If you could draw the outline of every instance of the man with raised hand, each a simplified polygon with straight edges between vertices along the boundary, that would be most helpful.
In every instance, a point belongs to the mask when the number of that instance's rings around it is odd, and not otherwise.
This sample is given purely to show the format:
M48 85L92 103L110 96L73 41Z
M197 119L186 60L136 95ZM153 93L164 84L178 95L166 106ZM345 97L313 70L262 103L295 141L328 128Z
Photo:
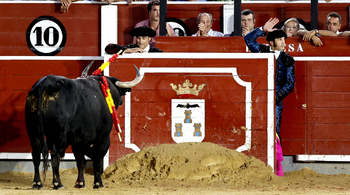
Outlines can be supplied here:
M282 100L289 94L294 90L295 75L294 60L288 53L284 52L285 48L285 39L288 39L286 34L283 30L279 30L272 28L280 21L276 18L272 18L267 21L263 27L257 28L247 34L244 38L247 45L251 52L274 53L276 60L276 72L275 76L276 92L275 96L276 100L276 106L275 110L277 139L276 150L277 162L276 175L280 176L284 176L281 161L283 161L283 155L281 146L280 141L280 131L282 114L283 106ZM260 44L255 40L264 33L268 33L266 39L269 44L268 46L266 45Z

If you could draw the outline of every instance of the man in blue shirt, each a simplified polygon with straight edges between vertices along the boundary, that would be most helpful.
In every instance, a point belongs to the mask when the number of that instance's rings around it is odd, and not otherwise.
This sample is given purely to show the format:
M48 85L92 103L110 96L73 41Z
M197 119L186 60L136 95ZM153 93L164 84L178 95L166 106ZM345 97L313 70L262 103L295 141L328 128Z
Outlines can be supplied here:
M253 30L244 37L246 44L251 52L274 53L276 58L276 72L275 76L276 92L276 132L278 136L277 141L278 143L280 140L280 131L282 112L283 109L282 100L289 94L294 90L295 75L294 60L288 53L284 52L285 48L285 39L287 39L286 33L282 30L277 30L273 28L279 21L277 18L273 18L266 22L264 26ZM269 44L268 46L266 45L260 44L255 40L264 33L268 33L266 39ZM283 176L283 168L282 172L280 176ZM282 158L283 161L283 155Z

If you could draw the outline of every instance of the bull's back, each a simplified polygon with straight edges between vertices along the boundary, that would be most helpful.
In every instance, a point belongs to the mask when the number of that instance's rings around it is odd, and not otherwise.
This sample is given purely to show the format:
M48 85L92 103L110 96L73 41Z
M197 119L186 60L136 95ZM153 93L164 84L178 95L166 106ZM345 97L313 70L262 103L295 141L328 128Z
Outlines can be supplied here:
M111 117L100 88L98 81L92 78L86 79L70 79L59 76L50 75L41 79L33 86L32 90L28 93L26 105L26 121L28 134L35 131L42 121L42 126L47 137L63 137L67 135L74 135L74 137L82 136L81 140L86 137L92 138L96 136L96 129L104 127L107 123L109 129L112 127Z

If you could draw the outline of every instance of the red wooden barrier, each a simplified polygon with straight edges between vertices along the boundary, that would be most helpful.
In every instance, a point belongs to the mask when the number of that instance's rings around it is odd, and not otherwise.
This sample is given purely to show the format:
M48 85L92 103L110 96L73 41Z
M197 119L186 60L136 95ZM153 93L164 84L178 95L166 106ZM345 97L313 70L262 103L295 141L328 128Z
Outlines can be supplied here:
M42 77L52 74L61 75L70 78L76 78L80 76L82 71L91 61L73 60L3 60L0 58L0 125L0 152L17 152L24 153L31 152L31 148L28 136L26 131L24 109L27 95L34 83ZM102 61L96 61L90 70L95 70L101 65Z
M287 38L287 50L296 60L296 86L294 92L285 101L282 123L283 150L285 155L308 154L335 154L350 155L348 124L347 120L349 113L349 58L340 58L349 56L349 37L322 37L323 47L314 47L311 43L301 41L297 38ZM92 4L72 5L68 14L58 14L59 3L46 4L36 3L0 3L0 56L35 56L26 43L26 32L32 21L41 16L47 15L57 18L63 25L67 32L66 44L58 56L100 56L101 31L100 26L100 5ZM24 123L24 112L25 96L30 88L38 78L51 74L61 75L74 78L80 75L86 63L79 60L0 60L0 152L30 152L29 141L26 135ZM227 79L229 74L217 75L199 74L195 75L155 74L146 73L149 79L145 78L142 83L133 90L131 100L132 107L143 107L148 108L131 114L134 118L129 126L137 130L137 134L151 141L144 142L136 137L130 137L130 143L136 143L140 148L161 143L169 143L172 139L164 137L169 135L170 131L164 129L164 124L169 124L170 100L176 97L169 83L180 84L188 77L192 83L201 84L203 79L209 83L216 83L215 76ZM230 94L241 97L236 88L229 89L224 85L208 88L213 85L208 85L200 93L201 99L210 98L208 110L213 114L206 116L206 125L213 125L218 119L219 137L206 137L203 141L210 141L234 148L243 142L244 138L225 136L231 133L230 126L240 127L243 117L234 118L234 113L226 112L223 101L231 107L242 109L242 104L232 101ZM167 52L178 52L243 53L247 51L242 37L203 38L186 37L156 37L156 46ZM231 60L212 61L208 60L178 60L164 58L156 60L140 59L133 61L129 59L118 59L118 65L112 64L110 74L128 80L133 79L134 73L131 64L135 64L140 67L196 67L195 63L202 67L232 67ZM257 20L256 26L261 26L269 17L277 17L283 19L296 16L310 23L310 5L305 3L259 4L243 4L242 9L250 8L255 12ZM182 19L192 31L196 31L196 18L199 12L211 12L214 17L213 30L221 31L223 4L196 5L168 4L168 16ZM131 42L130 31L136 23L147 18L146 4L136 4L130 5L118 4L118 43L124 45ZM319 29L324 29L325 16L330 12L337 11L342 17L342 30L349 30L348 3L319 3ZM262 90L264 86L262 76L253 77L249 74L260 74L260 65L266 62L262 60L236 60L239 71L249 66L251 72L244 73L245 77ZM111 151L111 162L122 155L134 151L126 148L122 143L117 143L112 134L116 148ZM267 149L259 145L249 152L267 162ZM257 129L264 129L267 124L262 120L252 125L253 135L263 138ZM262 102L267 101L262 91L253 91L252 97ZM252 102L252 106L257 106L262 113L267 109ZM256 110L252 110L253 119L259 119ZM231 120L223 120L221 113L225 114ZM214 107L214 98L221 107ZM266 43L265 38L258 38L259 42ZM152 134L151 127L159 134ZM310 56L318 56L319 58L306 58ZM238 143L230 143L233 138ZM216 108L221 109L219 113L215 112ZM149 115L156 119L148 120ZM102 61L96 63L96 69ZM333 57L324 59L320 56ZM147 102L144 107L141 101ZM125 74L119 70L126 70ZM224 80L230 84L231 80ZM159 125L163 129L156 129ZM254 68L259 64L259 69ZM240 128L238 132L244 132Z
M247 48L243 37L175 37L177 38L169 37L156 37L156 47L157 47L166 52L204 52L225 53L229 52L236 53L250 52ZM298 37L290 37L286 39L286 50L284 50L294 57L299 56L349 56L349 50L350 46L349 37L321 37L323 44L321 47L314 46L312 42L304 41ZM261 37L256 40L262 44L268 44L265 37Z
M125 98L125 109L130 110L123 114L122 110L118 110L119 115L124 116L125 127L124 143L119 143L115 132L111 135L113 139L110 150L110 158L112 162L123 155L132 152L131 148L135 151L150 146L155 146L166 143L175 143L193 141L211 142L252 155L273 166L274 127L273 122L274 114L273 97L273 60L272 55L268 56L261 54L187 54L182 53L178 54L164 54L160 56L156 54L128 55L126 54L110 65L110 74L124 80L134 79L133 64L139 67L143 76L141 83L134 87L130 95ZM194 85L206 84L197 97L181 97L172 89L171 84L177 85L183 85L187 79ZM193 122L189 129L185 129L185 124L178 121L176 117L185 118L184 110L192 111ZM176 108L179 103L174 104L175 99L185 105L187 101L191 104L199 104L199 108ZM193 124L201 124L199 140L193 134ZM176 124L180 124L183 129L184 135L174 136ZM202 109L203 116L197 114L196 109ZM197 122L200 117L204 118L202 122ZM175 115L178 109L181 116ZM191 131L190 135L185 135L187 131ZM121 75L121 71L126 73Z

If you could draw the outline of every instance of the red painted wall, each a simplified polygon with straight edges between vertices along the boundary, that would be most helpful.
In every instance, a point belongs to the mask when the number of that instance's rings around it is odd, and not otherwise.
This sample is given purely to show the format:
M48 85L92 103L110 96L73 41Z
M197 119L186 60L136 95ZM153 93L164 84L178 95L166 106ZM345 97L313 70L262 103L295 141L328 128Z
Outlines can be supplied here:
M60 6L58 3L54 4L36 4L26 3L22 4L18 3L13 4L5 3L7 4L1 3L0 6L0 56L37 56L27 47L26 34L27 29L33 20L41 16L52 16L59 20L65 28L67 32L67 41L63 50L56 55L61 56L100 56L100 25L101 5L91 4L83 4L71 6L68 14L62 14L59 12Z
M296 86L293 94L289 95L285 102L282 123L283 150L285 155L306 154L349 154L349 136L347 119L349 114L349 78L350 63L345 61L330 62L296 61ZM57 56L100 56L100 14L100 4L73 4L67 14L59 14L59 4L42 4L0 3L0 56L36 56L28 47L25 38L26 31L29 25L35 18L45 15L53 16L62 22L66 29L68 34L67 42L65 48ZM29 152L30 148L24 125L24 111L25 97L29 90L36 80L49 74L56 74L74 78L80 75L82 70L90 62L74 61L50 61L0 60L0 152ZM178 37L174 39L167 37L158 37L156 46L167 52L247 52L242 37L212 38L203 39L188 37ZM295 38L286 39L287 45L293 44L294 51L288 51L293 57L308 56L349 56L349 39L337 37L322 37L323 47L315 47L311 44ZM287 18L296 16L310 23L310 5L301 3L261 4L243 4L242 9L250 8L255 12L257 20L256 26L261 26L269 17L278 17L282 20ZM174 17L181 18L194 33L196 29L196 18L199 12L211 12L214 17L213 29L220 31L222 23L222 5L186 5L168 4L168 17ZM137 22L148 18L146 5L135 4L131 5L118 5L118 36L119 44L127 44L131 42L130 31ZM326 15L330 12L337 11L342 17L342 30L349 30L349 3L319 3L319 29L324 29ZM160 97L152 92L138 91L140 97L151 95L153 101L161 101L157 98L170 98L172 91L168 90ZM112 152L112 158L116 159L124 153L119 149ZM129 80L135 78L131 67L129 76L125 75L125 79ZM296 50L300 44L303 48L303 52ZM264 38L260 38L258 42L265 43ZM151 83L143 87L152 88ZM143 66L149 62L144 62L139 66ZM123 151L130 152L130 148ZM117 135L112 132L112 137ZM102 63L97 62L96 66Z
M25 125L25 119L24 108L27 95L34 83L42 77L51 74L61 75L70 78L76 78L81 75L82 70L90 63L90 61L70 60L0 60L0 138L0 152L31 152L31 148ZM95 70L101 65L102 61L95 61L95 64L91 68L91 70Z

